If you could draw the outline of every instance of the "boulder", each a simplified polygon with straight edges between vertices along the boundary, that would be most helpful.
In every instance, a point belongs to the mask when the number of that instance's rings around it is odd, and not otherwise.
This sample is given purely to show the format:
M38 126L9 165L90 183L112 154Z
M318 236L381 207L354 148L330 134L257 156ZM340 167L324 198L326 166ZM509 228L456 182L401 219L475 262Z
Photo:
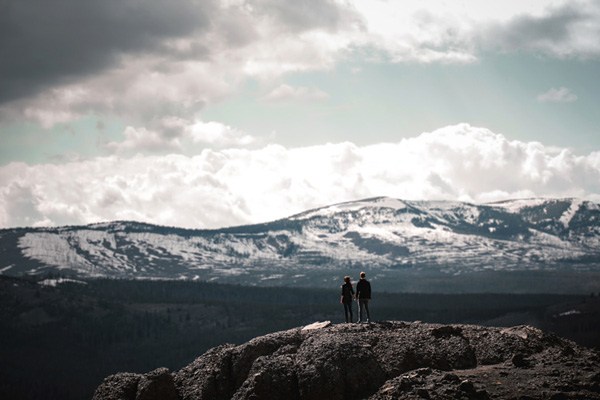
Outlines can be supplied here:
M300 400L337 399L434 399L463 398L467 399L564 398L600 399L600 358L596 352L531 327L496 328L471 325L448 325L388 321L368 324L342 324L318 323L256 338L242 345L223 345L210 350L187 366L172 374L165 369L159 369L146 374L117 374L106 378L95 392L94 400L128 399L135 400L164 399L168 400L271 399Z

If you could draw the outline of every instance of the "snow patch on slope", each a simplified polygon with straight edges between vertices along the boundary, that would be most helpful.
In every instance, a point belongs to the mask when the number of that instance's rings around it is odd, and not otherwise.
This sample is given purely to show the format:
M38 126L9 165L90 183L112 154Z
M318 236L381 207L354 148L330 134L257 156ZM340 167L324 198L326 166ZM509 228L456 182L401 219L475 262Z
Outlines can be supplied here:
M315 217L330 217L340 213L355 212L365 208L386 208L394 210L406 209L408 203L405 201L397 199L384 197L341 203L309 211L292 216L289 220L300 220L309 219Z
M60 284L69 282L72 283L87 285L87 282L84 281L65 278L60 278L56 279L46 279L38 282L38 285L55 287Z
M573 217L580 208L583 203L583 201L578 199L574 199L571 203L570 207L563 213L559 220L563 225L566 228L568 228L569 224Z
M42 260L47 264L55 267L59 269L63 269L75 267L77 269L88 270L94 267L87 260L76 252L64 234L56 234L44 232L38 232L34 233L27 233L19 239L18 247L22 249L24 255L29 258L38 260Z
M508 212L516 214L520 212L524 209L544 205L549 200L541 198L536 198L532 199L522 199L501 201L499 202L487 203L491 206L502 208Z
M6 271L11 270L9 269L13 268L14 264L13 265L5 266L7 267L0 268L0 274L4 273Z

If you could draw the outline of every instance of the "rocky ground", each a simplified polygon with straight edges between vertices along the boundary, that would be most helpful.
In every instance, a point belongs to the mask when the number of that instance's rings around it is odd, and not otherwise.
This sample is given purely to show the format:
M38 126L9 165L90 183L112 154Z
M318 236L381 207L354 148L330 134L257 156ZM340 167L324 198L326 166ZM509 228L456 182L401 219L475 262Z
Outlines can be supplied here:
M495 328L470 325L445 325L421 323L385 322L366 324L330 324L325 322L259 337L239 346L225 345L213 348L179 371L171 372L163 368L144 374L122 373L107 377L96 390L93 400L129 399L133 400L260 399L374 399L600 399L600 355L596 352L531 327Z

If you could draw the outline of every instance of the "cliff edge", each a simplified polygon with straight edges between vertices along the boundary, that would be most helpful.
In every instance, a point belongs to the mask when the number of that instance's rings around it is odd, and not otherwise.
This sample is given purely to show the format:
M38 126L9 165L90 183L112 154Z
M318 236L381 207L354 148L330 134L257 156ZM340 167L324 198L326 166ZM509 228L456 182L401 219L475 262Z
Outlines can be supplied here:
M331 324L324 322L258 337L242 345L224 345L211 349L177 372L161 368L145 374L121 373L107 377L95 391L94 400L120 400L281 399L368 399L372 400L405 399L600 399L600 357L598 353L569 341L528 326L498 328L469 325L444 325L423 323L383 322L368 324Z

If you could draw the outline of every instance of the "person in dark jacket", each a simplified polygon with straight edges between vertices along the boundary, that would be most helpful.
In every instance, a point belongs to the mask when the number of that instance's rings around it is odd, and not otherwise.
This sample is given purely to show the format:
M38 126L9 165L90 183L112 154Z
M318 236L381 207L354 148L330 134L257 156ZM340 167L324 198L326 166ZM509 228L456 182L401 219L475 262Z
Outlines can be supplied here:
M353 316L352 305L354 293L354 290L349 276L344 276L344 284L341 285L341 297L340 301L344 306L345 318L346 322L353 322Z
M358 323L363 322L363 307L366 311L366 322L370 324L369 302L371 298L371 289L370 282L366 280L366 273L361 271L360 275L360 279L356 286L356 298L358 302L359 308L359 316Z

